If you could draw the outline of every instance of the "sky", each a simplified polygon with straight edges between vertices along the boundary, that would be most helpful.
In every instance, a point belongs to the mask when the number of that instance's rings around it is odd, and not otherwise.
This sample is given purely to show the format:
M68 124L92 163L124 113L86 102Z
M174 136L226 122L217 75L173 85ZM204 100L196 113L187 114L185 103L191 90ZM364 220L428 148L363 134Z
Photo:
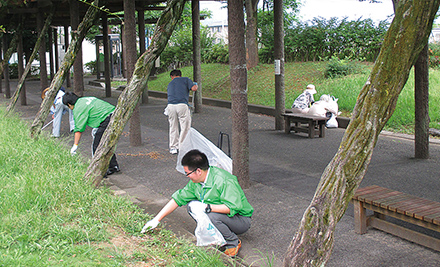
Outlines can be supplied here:
M332 17L337 17L341 18L346 17L353 20L357 19L362 16L363 19L370 18L377 22L386 19L388 16L393 14L392 0L382 0L382 3L369 3L368 1L360 2L357 0L302 0L302 4L299 15L302 21L313 19L315 17L322 17L328 19ZM210 21L223 21L227 22L227 9L221 7L225 5L219 2L211 1L200 1L200 9L210 9L213 13L213 17Z

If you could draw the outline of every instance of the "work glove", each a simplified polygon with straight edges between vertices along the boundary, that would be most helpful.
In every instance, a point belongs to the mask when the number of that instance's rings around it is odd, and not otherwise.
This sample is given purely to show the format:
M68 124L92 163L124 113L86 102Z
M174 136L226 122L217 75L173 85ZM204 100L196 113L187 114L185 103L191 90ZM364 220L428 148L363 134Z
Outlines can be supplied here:
M192 212L196 214L197 213L204 213L206 209L207 205L199 201L194 200L190 202L189 201L188 205L191 211Z
M157 227L159 223L159 221L155 218L147 222L144 226L141 231L141 233L145 233L145 232L153 229Z
M76 151L78 147L79 146L74 144L71 149L70 151L71 155L75 155L76 153Z

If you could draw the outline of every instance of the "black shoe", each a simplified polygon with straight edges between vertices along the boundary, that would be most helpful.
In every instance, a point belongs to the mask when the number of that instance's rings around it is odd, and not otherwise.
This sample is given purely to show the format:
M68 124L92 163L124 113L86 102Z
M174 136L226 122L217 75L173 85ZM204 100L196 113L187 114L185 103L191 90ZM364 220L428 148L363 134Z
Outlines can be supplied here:
M107 171L106 175L110 175L116 172L119 172L120 171L119 166L115 166L110 168L107 170Z

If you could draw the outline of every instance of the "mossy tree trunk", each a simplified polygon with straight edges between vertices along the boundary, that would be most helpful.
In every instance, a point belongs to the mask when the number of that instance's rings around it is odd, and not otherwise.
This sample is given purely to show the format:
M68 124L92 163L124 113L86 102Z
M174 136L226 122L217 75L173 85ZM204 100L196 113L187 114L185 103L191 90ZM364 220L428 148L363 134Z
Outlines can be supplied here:
M359 95L348 127L341 142L338 151L323 173L321 179L311 203L304 214L298 230L288 249L284 262L284 266L322 266L329 260L333 246L333 236L336 225L343 215L352 197L363 178L371 159L379 134L394 111L398 97L407 80L411 68L417 59L419 54L427 42L435 15L439 7L440 0L428 1L422 1L400 0L397 6L394 19L385 37L382 48L370 75Z
M75 34L72 34L72 39L64 57L60 67L50 85L47 95L40 105L40 108L31 126L31 137L37 137L41 133L41 129L49 113L50 107L52 104L58 91L61 87L65 79L69 73L69 71L74 62L83 40L85 35L92 26L100 11L95 7L99 6L99 0L95 0L92 5L87 11Z
M232 124L232 145L233 173L238 179L239 184L244 188L250 188L249 163L249 141L248 116L247 79L246 56L245 38L244 9L243 1L237 0L232 0L228 2L228 36L230 77L231 87L231 102Z
M167 6L158 21L153 35L151 44L146 52L142 54L136 63L134 73L127 86L118 98L118 102L115 110L111 118L109 125L104 133L100 143L88 168L84 178L98 187L106 171L111 157L114 153L116 145L123 130L139 100L146 85L150 72L157 58L165 48L171 35L179 21L186 1L184 0L172 0L167 2Z
M25 80L31 68L32 64L32 63L37 56L43 39L45 38L46 33L48 30L53 17L54 11L53 7L52 9L46 20L44 25L42 28L38 38L33 49L33 51L28 61L27 62L24 72L21 76L16 89L14 93L6 110L6 114L13 110L20 94L22 88Z

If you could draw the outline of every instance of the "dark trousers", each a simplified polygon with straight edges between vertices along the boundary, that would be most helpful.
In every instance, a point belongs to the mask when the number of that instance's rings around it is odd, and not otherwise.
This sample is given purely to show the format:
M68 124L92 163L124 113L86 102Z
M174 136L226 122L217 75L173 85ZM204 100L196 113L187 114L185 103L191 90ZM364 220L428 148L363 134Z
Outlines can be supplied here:
M99 144L103 134L109 123L111 117L111 113L100 125L99 127L98 127L93 139L92 149L93 153L94 154ZM114 153L110 161L109 168L112 168L118 165L115 154Z

